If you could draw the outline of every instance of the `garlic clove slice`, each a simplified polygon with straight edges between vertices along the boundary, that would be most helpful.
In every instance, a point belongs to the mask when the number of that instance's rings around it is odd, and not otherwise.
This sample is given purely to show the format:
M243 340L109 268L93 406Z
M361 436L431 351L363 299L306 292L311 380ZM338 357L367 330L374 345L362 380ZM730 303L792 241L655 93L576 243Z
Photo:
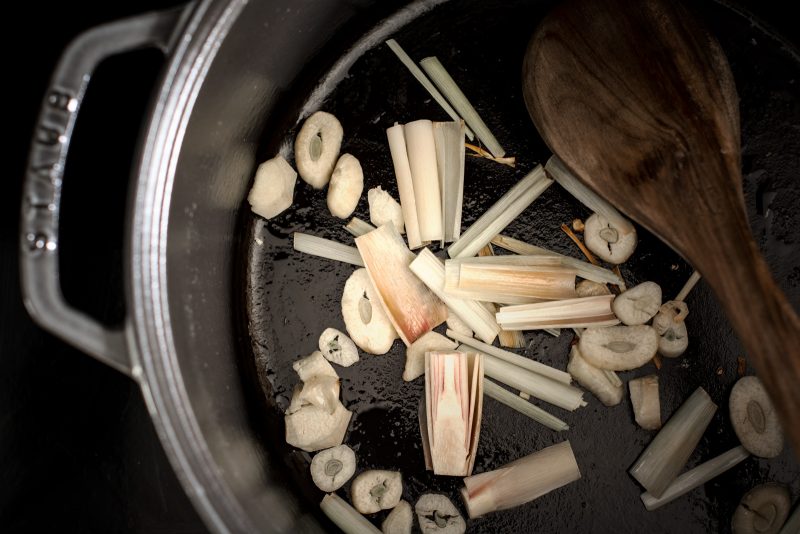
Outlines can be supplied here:
M336 329L332 328L327 328L321 335L318 342L320 351L325 358L329 361L348 368L359 360L358 350L355 344L347 335Z
M312 479L317 487L324 492L329 493L337 490L343 486L354 474L356 467L356 459L355 454L349 446L345 445L340 445L322 451L315 455L311 462L310 469Z
M755 487L743 496L733 516L732 523L732 534L777 534L788 518L791 505L791 498L787 487L776 483L766 483Z
M586 247L603 260L613 264L621 264L628 260L636 248L637 242L637 235L635 229L632 225L628 228L621 228L603 216L595 213L585 221L584 236Z
M469 337L473 337L473 332L471 328L457 315L450 309L448 309L448 317L446 321L447 328L465 336Z
M294 147L297 170L304 181L316 189L321 189L326 186L331 178L338 157L343 135L342 125L334 115L319 110L307 118L300 130L296 138Z
M588 390L593 394L606 406L613 406L617 405L621 402L623 395L623 388L621 384L617 385L610 381L605 371L591 365L581 356L579 348L576 344L571 350L567 370L574 379L583 387Z
M632 370L642 366L655 356L658 346L658 336L652 327L644 325L637 326L616 326L600 328L587 328L581 337L578 345L581 354L586 361L592 365L601 369L616 371Z
M356 208L363 191L364 184L362 168L358 159L347 153L340 156L333 171L330 181L327 197L327 203L329 210L333 216L344 219L350 216Z
M423 534L463 534L466 530L466 523L456 507L446 496L437 494L424 494L417 502L415 506L415 510L421 530Z
M357 346L366 352L378 355L387 353L398 335L383 307L365 269L361 268L356 270L349 278L345 285L342 298L342 313L346 329L352 340Z
M338 400L332 414L326 410L312 405L305 406L293 413L285 415L286 439L288 444L309 452L313 452L339 445L343 440L352 415Z
M680 356L687 350L689 342L687 328L684 319L688 314L688 308L685 302L679 301L669 301L663 304L653 320L653 326L659 336L659 345L658 352L666 357L675 358Z
M315 376L327 376L339 379L337 373L324 357L320 351L314 351L312 354L295 362L292 367L298 374L301 380L304 382Z
M632 326L645 324L655 316L661 306L662 294L660 286L653 282L645 282L625 291L616 297L612 303L612 310L619 319L626 325Z
M290 207L292 203L297 174L283 157L279 155L260 164L256 172L254 183L247 198L253 212L267 219L271 219Z
M354 507L362 514L369 514L393 508L398 505L402 492L402 478L400 472L380 470L368 470L357 476L353 481L351 487L351 496Z
M738 380L732 389L729 400L729 407L732 425L735 433L743 446L752 454L764 458L774 458L782 452L784 444L783 430L774 407L760 379L754 376L747 376Z

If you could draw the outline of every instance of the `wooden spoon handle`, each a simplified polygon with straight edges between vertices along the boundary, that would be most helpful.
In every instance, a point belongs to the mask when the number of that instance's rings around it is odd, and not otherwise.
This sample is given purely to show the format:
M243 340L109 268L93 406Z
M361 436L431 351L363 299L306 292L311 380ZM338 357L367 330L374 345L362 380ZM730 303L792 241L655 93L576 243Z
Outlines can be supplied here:
M700 264L695 261L697 267L715 291L769 394L780 416L784 431L789 437L796 452L800 454L800 319L774 280L747 227L746 222L742 219L741 223L719 235L721 250L693 256L700 259Z

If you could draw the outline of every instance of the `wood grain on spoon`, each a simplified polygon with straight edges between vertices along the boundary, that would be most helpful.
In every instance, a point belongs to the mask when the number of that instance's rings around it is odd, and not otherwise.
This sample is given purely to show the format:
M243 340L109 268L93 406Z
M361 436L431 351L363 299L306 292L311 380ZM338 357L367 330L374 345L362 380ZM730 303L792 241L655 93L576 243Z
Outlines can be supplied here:
M679 3L669 0L573 0L557 6L537 28L526 54L523 69L523 92L530 115L547 144L581 180L629 216L666 241L702 273L718 297L772 397L797 453L800 447L800 319L773 280L749 231L741 186L738 98L731 70L718 43Z

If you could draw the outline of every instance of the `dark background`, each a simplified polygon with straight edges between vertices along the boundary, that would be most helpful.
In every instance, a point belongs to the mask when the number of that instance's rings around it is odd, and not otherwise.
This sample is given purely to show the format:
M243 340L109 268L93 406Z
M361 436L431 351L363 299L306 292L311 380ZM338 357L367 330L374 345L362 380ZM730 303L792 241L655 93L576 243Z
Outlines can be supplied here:
M17 264L19 204L29 142L47 80L63 47L82 30L120 17L180 4L173 0L120 0L96 5L71 1L24 2L4 17L5 109L5 153L9 164L0 180L0 397L0 532L204 532L203 526L182 491L164 455L136 385L131 380L43 332L32 323L21 304ZM76 132L64 187L61 245L64 293L69 301L111 325L120 321L124 312L121 278L123 222L128 177L139 126L160 65L160 54L151 51L131 55L102 65L88 94ZM786 34L794 33L791 2L746 2Z

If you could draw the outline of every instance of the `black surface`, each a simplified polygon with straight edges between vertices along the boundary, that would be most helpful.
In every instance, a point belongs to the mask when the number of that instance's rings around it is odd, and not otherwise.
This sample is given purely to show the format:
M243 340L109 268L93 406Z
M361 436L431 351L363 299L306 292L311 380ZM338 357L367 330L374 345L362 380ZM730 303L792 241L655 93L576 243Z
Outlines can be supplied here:
M206 531L179 485L167 461L135 383L37 328L23 310L18 282L17 241L20 192L30 137L41 99L58 56L70 39L82 30L107 21L153 9L180 4L173 0L127 0L93 5L75 2L22 3L7 20L7 35L18 35L15 41L6 43L6 110L11 110L11 122L6 121L4 153L9 160L0 189L0 465L0 532L202 532ZM124 313L121 291L122 218L132 153L151 87L160 64L160 54L150 51L104 64L97 73L78 125L65 180L61 238L64 290L67 300L107 323L119 323Z

